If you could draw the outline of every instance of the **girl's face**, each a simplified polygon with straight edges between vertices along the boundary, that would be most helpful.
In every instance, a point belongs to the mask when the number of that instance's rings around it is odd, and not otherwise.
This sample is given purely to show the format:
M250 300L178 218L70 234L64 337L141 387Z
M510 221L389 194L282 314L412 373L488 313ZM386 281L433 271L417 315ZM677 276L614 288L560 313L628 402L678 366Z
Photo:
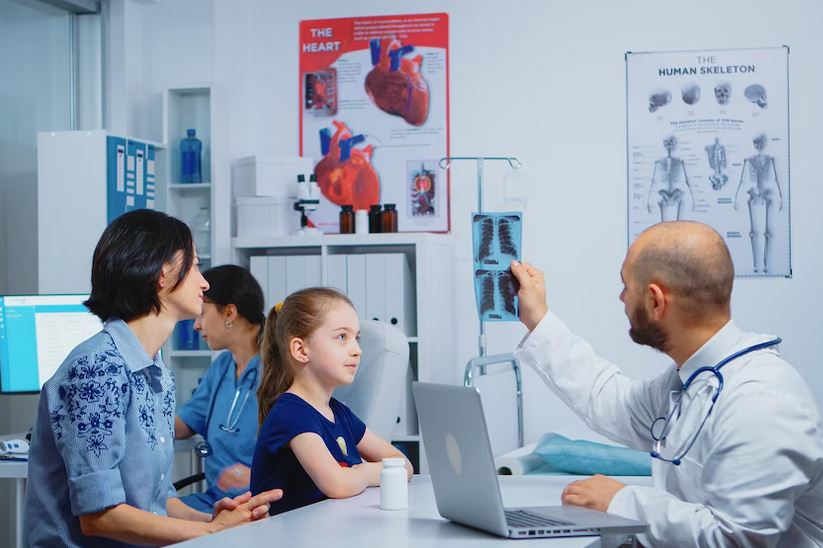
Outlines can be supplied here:
M322 324L306 341L307 367L312 374L325 385L334 387L349 384L353 381L361 356L361 349L359 343L360 326L357 314L351 306L342 301L337 301L329 309Z
M207 343L211 350L221 350L227 347L226 337L228 329L226 325L227 318L221 312L216 304L205 300L202 306L202 314L196 318L194 326L195 330L199 331L201 336ZM228 309L224 308L223 313Z

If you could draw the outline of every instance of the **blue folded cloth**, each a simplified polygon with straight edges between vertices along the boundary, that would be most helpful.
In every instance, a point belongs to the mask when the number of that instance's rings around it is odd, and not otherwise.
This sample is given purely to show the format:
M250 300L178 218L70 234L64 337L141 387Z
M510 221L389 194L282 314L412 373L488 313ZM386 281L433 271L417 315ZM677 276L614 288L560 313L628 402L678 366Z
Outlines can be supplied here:
M612 476L651 476L651 460L649 453L623 447L614 446L583 440L572 440L556 433L547 433L542 436L535 446L534 453L543 458L553 471L570 474L585 475L602 474Z

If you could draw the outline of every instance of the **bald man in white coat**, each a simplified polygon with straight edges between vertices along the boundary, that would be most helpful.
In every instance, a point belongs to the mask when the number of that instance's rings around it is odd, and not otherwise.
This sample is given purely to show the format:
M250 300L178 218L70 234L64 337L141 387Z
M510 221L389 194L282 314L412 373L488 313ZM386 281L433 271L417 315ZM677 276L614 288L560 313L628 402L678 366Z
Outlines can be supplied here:
M530 332L515 353L521 363L529 364L566 404L597 432L629 447L651 452L654 487L628 486L602 475L571 483L563 490L562 503L592 508L647 522L650 530L638 538L646 546L767 546L804 547L823 546L823 430L817 406L804 380L778 353L775 338L742 331L731 319L730 300L734 273L730 254L720 235L708 226L693 221L656 224L642 233L630 247L621 271L624 288L620 297L631 325L630 336L635 342L657 348L675 362L653 379L634 381L622 375L618 367L597 356L589 344L574 335L547 307L543 273L526 263L513 263L512 270L519 281L520 318ZM682 387L699 368L713 368L731 356L715 375L711 370L697 374L685 392Z

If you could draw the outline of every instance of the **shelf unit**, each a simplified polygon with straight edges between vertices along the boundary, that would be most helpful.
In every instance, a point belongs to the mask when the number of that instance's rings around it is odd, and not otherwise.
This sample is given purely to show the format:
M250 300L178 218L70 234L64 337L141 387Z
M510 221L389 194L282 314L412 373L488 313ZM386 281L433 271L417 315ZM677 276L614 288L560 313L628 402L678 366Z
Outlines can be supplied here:
M295 236L272 238L232 239L235 263L248 267L252 256L320 256L321 284L328 284L330 270L329 257L336 255L401 253L406 256L410 269L413 288L416 325L412 326L408 339L410 346L410 380L455 384L462 382L456 369L452 335L454 331L454 310L451 268L453 251L451 235L425 233L394 233L390 234ZM405 401L410 408L408 431L395 433L390 440L397 445L403 444L418 472L426 473L428 468L422 447L410 387L407 386ZM281 300L286 295L266 295L268 301Z
M163 95L163 138L168 150L165 179L168 183L165 187L163 209L168 213L186 222L192 230L202 270L212 267L214 256L215 214L213 210L215 187L211 182L216 181L213 157L213 114L215 110L211 84L169 88ZM188 400L199 379L209 366L216 353L210 351L204 342L200 341L200 348L191 350L178 348L178 334L176 329L164 350L167 363L175 372L177 388L177 402L178 408ZM196 129L196 137L202 141L201 172L203 181L199 183L180 183L181 163L180 144L189 128ZM193 222L202 208L208 208L209 216L208 245L201 245L201 238Z

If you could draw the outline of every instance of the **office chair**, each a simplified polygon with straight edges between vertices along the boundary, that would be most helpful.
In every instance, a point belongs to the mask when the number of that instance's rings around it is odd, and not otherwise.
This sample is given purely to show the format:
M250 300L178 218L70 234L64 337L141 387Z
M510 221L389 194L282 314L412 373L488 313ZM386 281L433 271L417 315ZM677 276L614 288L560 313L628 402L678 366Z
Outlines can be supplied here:
M367 427L385 439L389 440L397 421L398 413L403 394L407 390L406 381L409 362L409 346L407 336L397 328L387 323L374 320L362 320L361 325L360 344L362 351L361 360L354 381L351 385L340 387L332 395L346 405L365 423Z

